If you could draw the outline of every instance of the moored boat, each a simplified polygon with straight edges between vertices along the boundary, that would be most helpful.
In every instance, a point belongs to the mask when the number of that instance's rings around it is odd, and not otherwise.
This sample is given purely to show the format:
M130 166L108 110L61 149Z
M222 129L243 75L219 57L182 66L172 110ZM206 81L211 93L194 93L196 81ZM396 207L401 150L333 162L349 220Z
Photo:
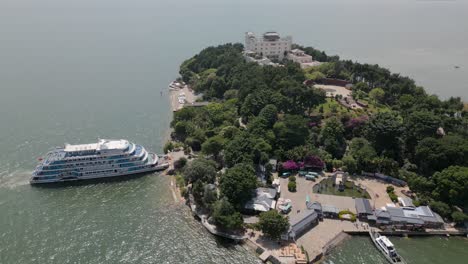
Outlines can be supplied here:
M111 140L101 139L97 143L73 145L67 144L63 147L59 147L51 151L42 159L33 172L29 183L33 184L63 182L114 177L118 177L163 170L169 167L169 164L154 153L146 151L144 147L122 139L118 140Z
M395 248L394 246L386 236L382 236L377 232L371 229L370 228L369 233L370 237L374 244L377 248L385 257L390 263L401 264L406 264L406 263L401 256L397 253Z

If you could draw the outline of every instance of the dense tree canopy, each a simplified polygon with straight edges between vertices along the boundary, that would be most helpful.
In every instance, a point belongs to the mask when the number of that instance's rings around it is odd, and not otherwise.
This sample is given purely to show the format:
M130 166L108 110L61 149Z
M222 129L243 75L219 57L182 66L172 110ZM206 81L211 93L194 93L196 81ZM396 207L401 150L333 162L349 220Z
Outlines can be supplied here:
M381 112L371 117L367 125L367 129L366 136L372 144L375 149L379 154L383 154L389 157L397 157L400 150L400 144L401 136L403 131L402 126L402 121L398 114L394 112Z
M223 198L214 203L213 208L212 218L217 225L222 228L229 229L238 229L243 225L243 220L241 214L235 210L234 206L225 198Z
M379 172L406 180L424 204L431 203L447 217L452 217L454 205L467 205L465 177L468 157L468 115L461 98L450 98L444 101L433 95L429 95L411 79L394 73L377 65L365 64L341 59L310 47L296 46L323 63L319 66L301 69L298 63L285 62L282 67L264 66L244 61L241 44L227 44L205 49L182 64L180 70L183 80L211 103L204 107L186 107L174 113L172 138L178 142L165 145L165 152L185 146L216 162L218 167L228 167L227 171L219 180L222 195L237 209L250 197L252 188L256 186L255 171L263 171L270 158L277 158L281 162L291 161L301 165L309 157L313 156L325 162L326 168L340 167L355 174L361 171ZM199 202L212 208L216 200L214 194L207 192L206 184L215 182L216 169L193 162L184 167L184 178L193 184L193 192ZM343 79L353 84L352 96L369 107L362 109L350 109L339 104L335 98L325 98L324 90L315 89L314 82L320 83L324 78ZM460 220L460 214L454 214Z
M275 210L269 210L271 211L264 212L260 214L259 219L258 226L261 231L266 235L274 239L278 239L284 233L289 229L289 223L288 219L280 214Z
M240 163L226 170L226 173L221 176L220 181L220 188L222 195L228 199L232 204L239 208L240 208L252 197L253 191L257 185L257 179L252 165L243 163Z
M432 194L438 199L447 203L458 205L463 207L468 205L468 167L452 166L442 171L435 173L433 177L435 188Z
M196 159L188 164L185 169L184 171L184 175L187 182L194 182L201 181L207 183L213 183L215 179L216 175L216 173L215 164L211 161L203 159Z
M326 151L330 153L333 157L337 158L341 158L343 156L346 146L346 142L344 136L344 127L342 123L338 119L334 118L330 118L325 124L321 132L320 137L320 141Z

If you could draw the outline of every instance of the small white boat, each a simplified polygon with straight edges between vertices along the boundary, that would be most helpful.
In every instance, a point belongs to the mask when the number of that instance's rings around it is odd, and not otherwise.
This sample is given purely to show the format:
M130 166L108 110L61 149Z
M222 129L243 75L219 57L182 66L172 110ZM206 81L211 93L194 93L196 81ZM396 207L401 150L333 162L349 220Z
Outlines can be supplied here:
M172 81L169 85L169 89L172 90L178 90L183 88L183 85L180 83L176 81Z
M386 236L382 236L377 232L371 229L370 228L369 233L371 239L377 248L385 257L390 263L401 264L406 264L406 263L401 256L397 253L395 248L394 246Z

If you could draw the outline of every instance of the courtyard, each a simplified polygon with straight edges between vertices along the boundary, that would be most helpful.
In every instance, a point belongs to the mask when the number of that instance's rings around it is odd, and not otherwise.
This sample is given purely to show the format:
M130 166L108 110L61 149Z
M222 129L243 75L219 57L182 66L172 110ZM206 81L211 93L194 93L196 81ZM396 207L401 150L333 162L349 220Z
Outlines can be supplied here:
M344 184L344 189L339 190L338 186L334 184L333 180L330 176L330 178L326 178L322 180L318 183L313 186L313 192L319 194L324 194L340 196L344 196L358 198L365 198L369 199L371 197L366 190L357 185L352 181L347 180Z

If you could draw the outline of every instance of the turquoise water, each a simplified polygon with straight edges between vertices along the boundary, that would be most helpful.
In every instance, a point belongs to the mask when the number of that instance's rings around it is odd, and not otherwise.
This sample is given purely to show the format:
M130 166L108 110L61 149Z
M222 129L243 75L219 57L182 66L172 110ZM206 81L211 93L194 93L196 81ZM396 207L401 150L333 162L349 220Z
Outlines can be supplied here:
M39 157L53 147L66 143L94 142L99 138L126 138L154 151L161 151L171 117L166 85L176 77L180 63L208 45L242 41L245 31L263 32L271 29L294 36L295 41L363 62L378 63L413 77L430 90L443 96L458 95L468 98L465 78L467 71L468 37L463 26L467 22L468 2L462 1L318 0L281 1L277 0L237 1L201 0L197 1L117 0L26 0L0 2L0 263L254 263L256 258L238 246L227 245L210 236L188 215L184 206L173 203L168 188L168 179L155 174L128 181L59 188L31 188L27 181ZM462 66L455 71L453 65Z

